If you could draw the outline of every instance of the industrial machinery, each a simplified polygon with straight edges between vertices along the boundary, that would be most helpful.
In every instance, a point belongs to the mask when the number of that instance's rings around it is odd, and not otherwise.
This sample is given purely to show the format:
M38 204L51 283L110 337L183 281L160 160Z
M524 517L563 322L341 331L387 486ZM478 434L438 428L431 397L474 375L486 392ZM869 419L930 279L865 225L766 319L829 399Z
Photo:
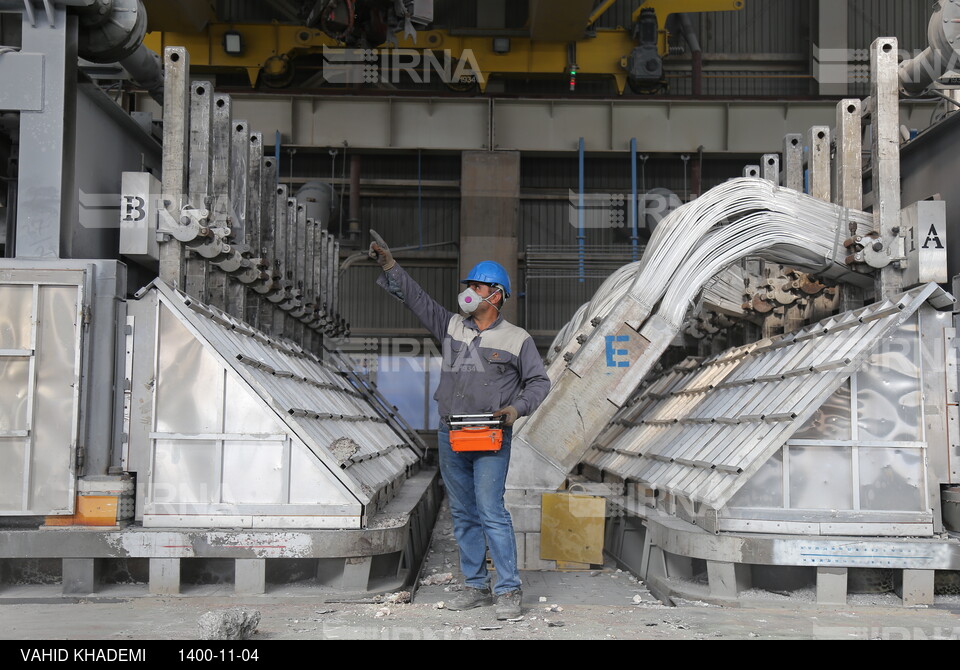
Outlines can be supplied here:
M143 45L142 5L134 0L0 0L4 21L19 22L20 44L0 49L0 106L5 137L15 137L16 173L8 179L8 218L0 263L0 559L6 569L20 561L58 561L63 592L94 594L101 586L98 574L119 561L147 572L148 591L177 594L197 564L224 564L237 593L265 593L280 571L306 575L321 587L350 593L395 588L415 578L440 500L437 472L426 464L424 440L337 345L351 330L340 310L340 244L360 228L353 208L346 237L330 228L334 200L330 183L311 183L294 195L278 180L278 157L211 80L190 79L193 49L165 43L156 58ZM513 513L522 566L530 570L592 560L599 547L567 559L557 545L542 558L542 530L558 507L556 492L579 488L596 516L607 553L661 594L748 603L750 585L812 575L820 603L841 603L857 570L894 571L905 605L931 604L937 571L960 571L958 381L954 298L947 291L957 152L942 138L960 133L960 114L951 114L909 143L899 121L899 92L938 96L953 106L955 2L940 3L930 27L931 50L898 67L896 39L881 37L871 48L872 92L868 100L842 99L834 123L787 135L755 164L653 224L643 249L634 226L631 244L579 268L581 275L616 269L557 336L547 357L553 390L537 412L515 425L507 501ZM667 3L648 2L637 9L637 35L626 30L584 39L584 29L614 3L576 3L583 11L559 27L549 22L548 3L531 2L531 34L540 38L510 41L513 56L543 55L544 69L612 74L622 88L655 89L667 46ZM272 41L250 40L231 65L252 73L331 42L376 47L384 32L429 21L425 7L431 3L322 1L310 4L307 26L275 26ZM91 59L120 60L164 108L161 139L145 114L131 116L76 70L78 50ZM513 213L518 184L463 195L487 217ZM419 30L427 49L472 50L471 37ZM527 258L527 282L551 272L557 248L545 247ZM615 67L590 61L589 40L617 42ZM241 50L227 28L198 21L195 45L213 37ZM492 101L483 101L484 157L495 154ZM742 2L669 3L674 10L740 9ZM477 73L528 71L508 62L498 69L481 64Z
M879 38L871 47L872 95L867 101L848 99L838 103L836 130L824 125L784 139L783 159L770 153L735 178L674 211L656 227L641 261L614 274L555 339L548 370L554 386L542 407L516 428L507 496L528 545L540 546L539 496L574 482L616 508L606 519L606 551L664 597L683 596L722 602L748 602L752 583L790 582L798 574L809 576L821 604L846 603L849 578L864 571L891 571L906 604L932 604L936 572L960 568L959 529L946 502L958 481L954 299L938 285L948 283L946 205L936 192L901 205L899 88L915 93L929 88L948 68L930 63L957 62L943 31L955 3L943 2L930 22L931 50L898 68L896 38ZM666 364L663 358L685 330L702 340L710 336L718 313L726 320L748 319L758 339ZM863 192L863 148L869 150L870 192ZM551 566L527 550L528 568ZM768 316L776 304L786 316L772 322ZM873 145L862 147L865 124Z
M702 94L702 50L690 17L691 13L737 11L744 9L744 0L645 0L630 16L625 25L598 29L597 22L618 0L571 0L557 1L531 0L522 29L484 28L469 30L432 29L434 0L320 0L301 4L300 11L289 16L294 22L269 25L239 25L210 21L187 30L172 28L150 34L145 43L159 53L169 46L186 46L196 66L212 73L246 70L251 86L288 87L295 79L295 70L302 65L307 72L319 69L320 79L309 76L310 86L381 86L415 90L439 82L458 92L485 91L491 77L531 76L569 82L569 91L576 92L578 77L612 79L621 95L628 85L636 93L656 93L667 89L663 59L688 52L692 55L692 94ZM310 56L322 57L318 69Z
M10 15L22 21L22 45L2 54L3 77L19 76L21 87L5 87L1 107L19 111L19 187L6 241L11 257L0 261L0 407L0 457L4 474L0 505L0 558L8 562L59 558L64 593L94 593L104 566L121 561L147 574L151 593L180 593L182 564L227 559L229 577L238 592L264 593L269 559L287 559L325 588L353 591L397 587L416 576L439 500L437 471L423 465L424 443L335 343L350 329L338 312L339 240L328 229L331 199L321 184L293 198L277 180L277 159L263 152L262 137L231 114L231 100L205 81L190 82L188 52L172 47L163 54L163 147L94 84L76 84L76 44L88 44L100 34L100 24L84 18L102 4L96 0L46 3L46 15L37 15L29 1ZM124 50L109 53L113 60L140 49L142 21L130 21ZM109 208L86 208L106 197ZM88 156L105 155L92 166Z

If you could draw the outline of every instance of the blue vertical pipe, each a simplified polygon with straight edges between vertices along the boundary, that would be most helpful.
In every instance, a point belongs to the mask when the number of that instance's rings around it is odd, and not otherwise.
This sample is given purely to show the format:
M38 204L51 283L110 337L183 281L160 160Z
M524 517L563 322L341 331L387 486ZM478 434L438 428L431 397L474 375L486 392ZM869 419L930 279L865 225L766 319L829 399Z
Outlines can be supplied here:
M637 157L637 142L636 138L632 138L630 143L631 183L631 189L632 193L630 209L632 259L635 263L638 259L638 204L637 181L637 171L636 167Z
M585 185L584 162L584 150L585 152L584 138L580 136L578 151L579 178L578 219L578 241L579 283L585 283L585 241L584 218L584 191Z

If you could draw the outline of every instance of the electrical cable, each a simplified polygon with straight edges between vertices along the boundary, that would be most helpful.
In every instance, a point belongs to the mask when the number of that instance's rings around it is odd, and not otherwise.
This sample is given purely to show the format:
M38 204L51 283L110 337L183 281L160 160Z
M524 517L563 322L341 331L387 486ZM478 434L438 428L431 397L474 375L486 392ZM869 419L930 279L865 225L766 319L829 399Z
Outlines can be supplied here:
M813 271L838 281L855 273L845 266L846 249L839 244L841 233L848 223L856 227L856 234L862 236L873 230L872 215L838 206L761 179L737 178L720 185L669 214L654 231L642 259L615 272L603 283L586 308L579 310L554 341L548 373L555 380L566 366L565 355L577 351L579 340L591 336L595 323L610 314L621 301L628 297L643 306L643 321L660 305L659 315L679 330L690 302L716 275L732 264L749 256Z

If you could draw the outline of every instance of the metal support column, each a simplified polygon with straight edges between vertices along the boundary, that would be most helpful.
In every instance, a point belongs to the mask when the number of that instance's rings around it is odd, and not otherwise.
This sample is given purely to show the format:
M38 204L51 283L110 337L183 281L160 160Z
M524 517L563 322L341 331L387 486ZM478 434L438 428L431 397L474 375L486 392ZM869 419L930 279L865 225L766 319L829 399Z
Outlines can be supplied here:
M189 132L189 167L188 172L189 206L198 209L206 209L210 206L211 172L211 141L213 114L213 88L211 82L201 81L191 84ZM196 256L188 251L185 260L185 290L187 294L197 298L202 302L207 302L206 290L209 264L207 260Z
M218 222L233 221L233 202L231 174L230 170L232 149L232 102L230 96L223 94L217 94L214 99L212 138L212 159L211 170L213 191L216 195L216 200L213 205L215 218ZM224 271L216 267L209 268L207 296L210 304L221 309L226 308L226 289L229 279Z
M169 47L164 50L164 125L162 190L165 208L161 212L160 230L179 226L184 196L187 192L188 180L187 152L189 140L189 120L190 98L189 75L189 55L186 49L181 47ZM184 288L184 246L170 235L160 246L160 279L178 288Z
M831 168L830 153L831 145L830 128L826 126L814 126L807 132L804 150L808 173L809 194L816 198L829 202L831 201Z
M286 185L275 185L276 192L275 211L275 218L274 222L276 241L275 247L276 253L276 270L275 274L279 275L279 281L283 294L290 296L292 283L288 274L289 264L287 257L288 237L289 228L287 213L288 206L287 189ZM283 337L287 318L285 310L276 309L273 316L273 334L277 337Z
M23 258L59 258L61 254L61 238L75 222L71 221L71 204L76 198L72 151L75 145L77 37L78 31L77 17L68 15L64 7L53 6L52 22L42 21L32 22L27 13L23 14L21 56L42 53L42 102L39 109L20 110L20 140L15 256Z
M329 306L329 312L335 316L339 316L339 279L340 273L339 269L340 265L340 242L334 239L332 252L333 260L331 267L331 276L330 291L328 296Z
M832 192L831 129L827 126L814 126L808 132L805 144L805 150L807 162L809 193L814 197L827 202L831 202ZM818 321L828 316L836 311L838 299L834 295L819 295L809 300L808 308L804 310L804 321ZM845 238L845 231L840 231L837 240Z
M872 176L875 228L879 233L890 264L881 269L876 289L877 300L901 293L903 283L900 262L904 240L900 224L901 200L900 177L900 123L898 57L898 40L894 38L880 38L871 45L871 86L873 139L872 154Z
M780 186L780 157L776 154L766 154L762 156L761 167L763 179Z
M245 235L246 243L255 262L264 257L262 223L262 211L263 187L262 180L263 158L263 147L262 134L254 131L250 136L249 144L247 202L246 211L247 218ZM262 304L262 300L259 295L248 291L246 303L246 315L241 317L255 327L259 327L259 314Z
M277 202L279 198L276 182L278 165L276 160L272 155L264 158L262 162L261 179L261 248L262 257L266 265L265 269L273 288L269 298L260 298L261 310L258 316L260 329L275 336L281 335L274 329L275 323L276 304L281 298L282 292L280 288L282 278L279 271L279 264L282 258L277 225Z
M230 174L233 218L231 244L246 249L248 209L247 195L249 189L250 133L247 121L239 120L232 123ZM227 279L227 311L236 318L245 319L247 292L246 286L240 282Z
M783 175L782 184L786 187L801 192L804 190L803 167L803 137L799 134L787 134L784 139L783 162Z
M835 181L836 186L833 198L835 204L855 210L863 210L862 102L858 99L841 100L837 107ZM864 302L863 290L859 287L848 284L841 286L840 309L846 312L863 306ZM841 231L842 236L854 233L854 229Z

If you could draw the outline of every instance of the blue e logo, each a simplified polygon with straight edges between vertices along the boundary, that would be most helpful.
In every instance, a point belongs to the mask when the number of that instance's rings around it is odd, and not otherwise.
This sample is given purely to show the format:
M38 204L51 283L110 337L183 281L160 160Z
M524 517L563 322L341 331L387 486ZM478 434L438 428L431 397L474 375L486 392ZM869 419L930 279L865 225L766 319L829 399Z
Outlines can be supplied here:
M626 356L629 354L628 350L615 348L614 342L625 342L629 341L629 335L620 335L616 336L605 336L606 346L606 363L607 367L629 367L629 361L624 360L616 361L614 356Z

